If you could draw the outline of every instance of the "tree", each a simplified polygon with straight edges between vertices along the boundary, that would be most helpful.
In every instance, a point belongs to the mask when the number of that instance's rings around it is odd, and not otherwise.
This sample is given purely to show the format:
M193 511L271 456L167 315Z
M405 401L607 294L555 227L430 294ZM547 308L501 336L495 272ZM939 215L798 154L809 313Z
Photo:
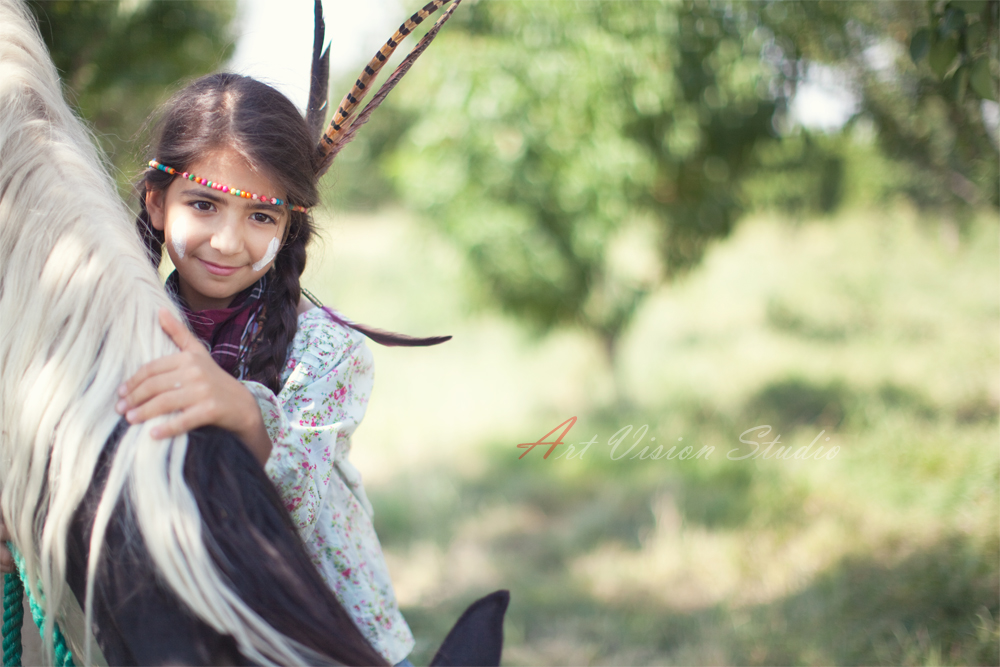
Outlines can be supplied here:
M423 211L468 253L469 264L490 299L544 331L562 324L579 325L599 336L612 367L619 339L646 294L663 280L683 274L699 262L711 241L728 235L742 210L738 180L754 166L754 146L775 137L772 117L785 102L777 71L761 58L763 43L754 14L743 6L692 0L685 2L513 2L473 4L462 11L434 47L439 68L417 68L407 88L398 90L396 104L422 114L393 158L392 171L404 200Z
M905 190L921 207L936 209L961 219L984 206L1000 208L1000 146L996 134L990 135L983 114L983 100L996 102L1000 60L998 53L1000 22L1000 0L980 0L864 2L770 1L758 5L762 21L773 32L780 59L788 63L789 85L796 85L811 64L820 63L843 69L853 82L860 105L852 123L865 119L873 124L878 145L888 157L906 166L909 176Z
M881 151L894 165L892 181L920 204L962 216L984 205L998 206L998 149L984 122L982 101L996 98L998 0L846 2L835 0L568 2L516 1L465 6L434 47L439 68L418 67L394 101L403 116L417 118L388 164L403 201L428 215L467 253L469 266L490 301L544 331L565 324L581 326L599 336L612 366L618 341L647 292L695 267L711 243L729 234L748 202L741 185L778 176L790 186L776 198L800 210L832 211L841 201L850 129L868 121ZM778 128L787 128L787 104L817 64L845 70L860 102L843 136L830 138L799 133L780 142Z
M186 80L215 70L228 59L234 46L227 27L235 13L234 3L197 0L126 2L111 0L98 2L67 0L46 1L32 0L29 5L64 83L68 97L94 129L105 150L118 168L135 172L136 134L151 111Z

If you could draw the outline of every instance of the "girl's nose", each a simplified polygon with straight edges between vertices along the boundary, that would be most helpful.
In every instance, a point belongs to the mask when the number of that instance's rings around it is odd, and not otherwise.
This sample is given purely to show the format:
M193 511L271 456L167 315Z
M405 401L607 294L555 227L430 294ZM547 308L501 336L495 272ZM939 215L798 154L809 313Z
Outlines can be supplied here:
M213 234L211 240L211 247L223 254L230 255L238 253L243 249L243 237L242 228L238 221L226 220Z

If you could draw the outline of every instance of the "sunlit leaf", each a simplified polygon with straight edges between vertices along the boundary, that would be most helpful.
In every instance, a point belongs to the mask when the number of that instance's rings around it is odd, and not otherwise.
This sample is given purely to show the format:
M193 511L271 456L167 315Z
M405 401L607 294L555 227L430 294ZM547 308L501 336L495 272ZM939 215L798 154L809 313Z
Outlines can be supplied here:
M964 99L966 91L968 87L969 79L969 65L962 65L956 71L950 80L952 98L958 102L960 102Z
M929 53L929 64L933 72L937 75L939 79L943 79L951 67L958 53L958 45L957 40L953 39L939 40L931 46Z
M995 82L990 72L989 63L986 57L978 59L972 63L969 78L969 84L974 92L981 98L996 101L997 97Z

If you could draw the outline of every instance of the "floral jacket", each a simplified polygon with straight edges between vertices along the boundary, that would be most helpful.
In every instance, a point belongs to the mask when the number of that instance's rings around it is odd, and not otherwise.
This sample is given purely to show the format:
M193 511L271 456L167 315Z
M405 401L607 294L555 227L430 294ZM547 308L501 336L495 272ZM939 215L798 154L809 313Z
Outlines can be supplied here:
M373 526L373 510L363 488L360 472L348 461L352 435L365 414L373 384L373 359L362 334L333 322L319 307L301 314L282 377L283 387L277 396L258 382L244 382L258 401L273 448L264 470L277 487L316 567L367 639L392 665L404 659L414 647L414 638L398 608L381 547Z

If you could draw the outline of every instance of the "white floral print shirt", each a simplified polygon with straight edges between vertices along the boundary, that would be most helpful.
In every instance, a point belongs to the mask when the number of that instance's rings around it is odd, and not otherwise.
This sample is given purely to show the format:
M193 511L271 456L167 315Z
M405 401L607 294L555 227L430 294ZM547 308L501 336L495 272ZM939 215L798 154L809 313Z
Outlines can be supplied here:
M373 384L373 359L362 334L333 322L319 307L301 314L282 377L283 387L277 396L261 384L249 381L243 382L257 399L273 448L264 470L278 489L316 567L368 641L393 665L410 654L415 640L397 605L387 568L372 522L374 514L357 469L348 461L352 435L365 414Z

